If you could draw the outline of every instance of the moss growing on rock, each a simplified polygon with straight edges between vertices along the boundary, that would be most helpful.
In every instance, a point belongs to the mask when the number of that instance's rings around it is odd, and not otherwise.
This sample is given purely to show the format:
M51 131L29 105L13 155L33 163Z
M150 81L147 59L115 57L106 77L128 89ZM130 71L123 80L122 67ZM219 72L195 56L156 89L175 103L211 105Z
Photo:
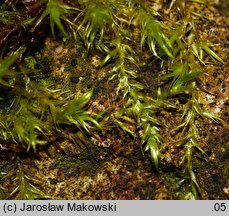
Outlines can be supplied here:
M203 125L209 124L222 128L227 126L226 118L227 108L221 106L227 92L226 84L222 83L225 76L227 55L219 49L228 49L221 43L213 41L219 38L208 27L214 22L212 16L217 16L220 21L225 21L213 10L213 1L153 1L88 1L73 1L48 0L39 2L6 2L0 9L2 18L3 30L0 35L0 46L2 50L0 64L0 108L0 137L4 150L20 159L20 176L25 175L23 167L28 165L26 159L22 157L23 151L28 159L31 151L53 160L53 167L70 176L95 175L103 173L105 181L109 172L121 175L120 164L132 168L130 158L143 166L146 171L138 171L143 175L150 175L144 163L153 165L152 171L155 187L148 187L155 196L148 196L142 185L147 185L140 180L137 184L139 189L133 190L132 175L137 176L133 170L123 172L128 173L128 179L117 181L123 186L123 182L128 181L134 197L155 199L159 198L190 199L209 198L201 176L203 170L196 168L200 160L207 160L207 150L212 151L203 135ZM222 86L222 93L209 87L213 81L209 77L208 70L211 74L216 67L224 68L218 84ZM227 144L223 141L220 145L220 160L227 160ZM17 25L12 26L11 19L16 13L19 18ZM126 197L125 193L116 196L109 193L106 198L119 198ZM112 191L120 192L111 180ZM114 170L110 171L112 159L116 161ZM161 182L165 177L169 179L164 186ZM19 191L19 197L24 199L23 190ZM170 167L176 174L166 172ZM225 110L221 117L218 109ZM36 197L36 193L30 194L29 198ZM136 195L134 191L140 190L144 191ZM215 161L217 156L215 153L211 160ZM219 178L217 172L212 180ZM62 146L62 139L68 144ZM75 154L68 152L69 147ZM45 184L40 186L46 190ZM213 108L216 102L218 108ZM55 150L58 154L55 159ZM173 182L174 175L177 180ZM19 40L14 40L17 35ZM168 185L173 185L170 190ZM100 197L104 197L101 191ZM142 158L138 157L141 152ZM25 15L21 14L25 10ZM213 43L218 43L216 47Z

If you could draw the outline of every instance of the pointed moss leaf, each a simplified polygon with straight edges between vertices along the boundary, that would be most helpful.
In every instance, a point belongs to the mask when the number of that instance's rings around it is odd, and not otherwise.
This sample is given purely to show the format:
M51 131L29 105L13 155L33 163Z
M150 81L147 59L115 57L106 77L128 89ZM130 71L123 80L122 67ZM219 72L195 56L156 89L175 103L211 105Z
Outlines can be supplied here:
M205 65L205 63L202 58L201 51L200 47L196 46L198 45L194 43L191 45L192 49L192 50L194 54L198 59L201 63Z
M25 50L25 49L26 48L22 47L20 48L12 54L6 57L2 60L0 62L0 79L2 79L4 75L12 64L13 64Z
M54 36L54 24L56 24L62 34L65 36L67 35L67 33L64 28L60 19L61 18L61 14L60 9L56 6L54 4L50 10L50 20L51 30Z
M1 187L0 189L0 200L6 200L6 195L3 189Z
M69 115L73 115L79 111L80 113L81 111L81 109L87 105L92 95L93 91L93 88L92 90L88 92L80 98L74 99L71 103L67 104L67 107L63 110L63 114Z
M126 70L125 68L125 72L132 76L133 78L137 78L138 76L137 72L133 70Z
M90 17L93 23L102 26L100 27L105 27L106 23L110 22L111 20L112 19L110 13L109 15L109 10L106 9L101 6L94 4L92 4L90 8L89 7L90 11L89 9Z
M202 114L202 116L206 117L216 122L217 123L221 122L223 120L221 119L213 114L214 113L204 112L200 113Z
M141 11L141 15L143 15L142 20L142 29L143 33L141 37L141 47L142 47L146 37L147 37L148 45L150 49L157 58L158 56L155 47L155 40L159 45L159 46L169 57L173 58L172 49L172 45L170 41L165 35L162 31L162 24L157 20L151 17L146 13Z
M71 116L67 116L68 120L73 124L74 124L81 130L83 127L89 134L90 132L89 128L93 127L85 120L89 120L88 119L83 117L83 115L79 115L76 117L75 118Z
M207 43L202 42L201 45L202 49L210 56L211 56L223 64L225 64L225 62L211 49L209 47L207 44Z
M87 2L87 6L84 11L85 11L85 15L83 20L80 25L79 24L78 30L82 28L82 26L87 22L86 27L83 31L84 38L88 48L89 49L94 46L96 39L96 37L99 33L100 35L98 42L99 44L97 45L99 48L100 44L102 44L103 37L105 30L106 26L112 22L112 17L110 8L105 7L105 4L98 2L97 3L93 2Z
M152 135L150 135L143 148L143 152L145 152L149 151L150 153L150 155L156 169L157 171L159 168L160 154L160 150L159 150L157 142L154 136Z
M195 146L202 154L203 156L205 153L201 147L200 147L199 143L198 143L195 135L192 135L191 139L190 137L190 141L194 147Z
M201 192L200 188L197 182L195 174L193 171L192 165L192 161L193 147L191 143L189 141L185 146L186 150L185 155L185 157L187 161L187 169L191 179L192 180L199 191L200 192Z
M157 125L159 125L159 122L157 118L149 115L147 115L147 119L148 121L153 123Z
M197 77L198 76L203 73L203 71L197 70L195 71L190 71L186 74L183 76L182 81L184 83L188 81L190 81Z
M168 38L161 32L160 32L156 34L155 33L155 38L158 43L167 55L171 58L173 58L172 50L170 49L172 49L171 44Z
M124 131L128 132L130 134L134 137L136 137L135 133L129 129L127 125L124 123L118 120L115 120L115 123Z
M64 15L66 13L66 9L68 9L69 8L58 0L48 0L48 2L44 11L36 23L34 27L34 29L43 21L46 16L49 16L50 20L50 25L53 36L54 34L54 25L57 25L58 28L63 35L64 36L68 35L67 34L61 21L61 19L63 19L65 18Z
M140 24L142 31L140 44L141 48L142 48L146 40L151 51L156 57L159 57L156 50L156 45L155 43L157 42L159 46L159 48L165 52L165 54L172 58L173 58L172 49L172 44L162 31L163 25L162 23L155 19L152 15L147 13L145 10L141 9L140 9L138 13L139 19L138 17L138 21Z
M147 35L146 31L142 31L140 45L141 49L143 49L143 47L146 41L146 36L147 38L146 34Z
M171 94L173 95L178 94L183 92L187 92L187 94L189 90L185 87L185 84L189 81L193 80L198 76L204 72L199 70L191 71L193 70L188 71L188 66L186 65L180 65L182 66L178 66L172 73L165 76L162 78L168 78L166 77L174 76L174 78L171 84L172 85L170 91Z
M109 51L109 52L103 61L101 65L102 66L103 66L109 62L112 58L117 56L117 54L116 50L112 50L114 51Z
M206 4L208 2L205 0L191 0L189 1L194 2L202 4Z
M86 128L85 126L85 129L89 127L88 125L90 124L87 123L86 125L85 122L90 122L94 124L96 127L101 129L101 127L97 121L91 117L90 117L88 113L85 112L81 114L77 116L76 115L76 120L77 118L80 123L81 121L81 124L87 126ZM90 127L92 127L91 125Z
M23 165L19 165L18 176L19 184L11 194L11 196L12 196L17 193L15 199L20 200L32 200L44 198L51 198L48 196L43 192L35 186L33 184L29 178L24 174L24 171L22 167L21 166Z
M133 116L137 116L141 115L141 107L142 109L141 104L139 101L137 102L130 108L129 107L129 111L130 111L135 115Z
M182 72L184 69L184 65L178 65L172 72L166 75L162 76L162 78L163 80L171 77L177 77L182 74Z
M148 39L148 45L150 49L154 56L158 57L159 59L159 57L156 51L156 45L154 39Z

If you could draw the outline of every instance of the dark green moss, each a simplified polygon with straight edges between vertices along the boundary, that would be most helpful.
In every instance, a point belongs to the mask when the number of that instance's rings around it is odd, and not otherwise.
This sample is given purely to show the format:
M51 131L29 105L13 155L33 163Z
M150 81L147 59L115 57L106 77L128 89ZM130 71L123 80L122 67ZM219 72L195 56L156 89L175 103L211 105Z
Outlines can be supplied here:
M55 163L57 167L67 173L67 174L75 176L80 174L81 173L85 173L85 175L94 175L99 168L100 168L101 164L108 160L108 151L101 147L88 145L87 148L80 151L80 154L76 154L72 155L71 152L65 154L61 154L56 157Z
M159 174L169 189L170 197L176 199L201 198L198 182L208 191L202 176L205 170L197 165L202 161L195 158L205 159L203 149L207 144L200 139L206 140L209 134L205 130L201 134L198 122L206 122L208 117L211 121L220 122L220 119L209 112L206 104L201 104L203 91L201 77L211 58L223 64L223 60L217 54L219 45L212 47L208 41L215 35L206 26L217 25L217 21L207 20L208 14L213 12L209 5L199 4L198 1L161 1L162 7L156 12L156 2L142 1L109 1L104 2L99 0L78 2L47 0L37 4L32 1L29 7L26 2L11 1L0 7L2 30L0 37L0 48L4 47L0 67L0 140L16 144L20 148L11 148L12 154L24 159L26 155L17 151L43 150L41 146L50 143L56 134L71 141L75 141L66 137L81 131L84 138L89 140L95 131L101 130L103 134L96 138L100 145L104 139L109 139L109 149L86 143L77 154L67 150L57 155L55 166L70 175L76 176L82 172L93 176L104 162L113 160L119 156L130 173L141 169L137 162L148 171ZM217 181L222 188L225 183L221 173L227 169L228 154L226 145L228 132L224 132L223 138L215 140L208 148L208 156L217 155L219 169L213 171L220 177ZM142 198L153 199L156 190L154 186L140 182L134 190ZM222 72L214 70L213 63L209 70L213 77L218 79L218 84L223 88L221 92L226 93L226 86ZM133 180L125 176L118 179L118 186L113 188L118 191L119 185L125 191ZM12 26L12 19L15 15L19 18L16 24ZM228 118L228 111L224 109L222 118ZM214 84L205 82L209 91ZM160 166L161 154L167 155ZM229 44L222 41L221 47L227 48ZM117 128L124 133L115 134ZM214 42L220 41L217 35ZM22 170L21 181L25 174ZM116 137L111 141L111 134ZM60 52L55 49L60 46ZM55 156L56 145L53 151ZM179 165L182 158L183 164ZM164 145L171 147L166 149ZM213 190L214 186L208 190Z

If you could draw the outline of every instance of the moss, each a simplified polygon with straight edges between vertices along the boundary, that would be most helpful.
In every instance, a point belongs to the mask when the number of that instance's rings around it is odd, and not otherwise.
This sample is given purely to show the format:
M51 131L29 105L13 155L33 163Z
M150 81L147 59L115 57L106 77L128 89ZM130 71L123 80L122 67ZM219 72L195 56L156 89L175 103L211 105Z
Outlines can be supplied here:
M50 142L54 145L54 150L58 151L59 139L65 139L75 144L74 149L77 149L77 145L87 146L87 150L80 150L78 154L72 155L67 150L59 154L55 166L72 176L83 173L96 175L102 162L110 162L113 157L121 155L127 158L123 164L132 167L130 160L140 161L139 151L145 156L141 159L149 163L147 157L151 158L152 171L159 175L163 169L167 170L171 167L176 167L177 176L173 173L162 174L162 179L169 178L168 183L175 198L180 199L204 198L202 179L196 167L198 157L206 159L207 144L201 133L201 125L209 122L213 125L224 124L219 117L219 112L213 109L214 105L208 107L206 99L213 95L205 80L212 81L204 74L216 67L225 67L226 54L218 56L219 47L209 43L215 35L210 32L212 9L211 1L115 1L109 0L105 2L99 0L74 2L55 0L46 0L29 7L26 2L8 2L0 8L0 14L3 18L3 30L0 36L0 46L4 47L0 64L1 111L0 122L0 137L7 145L16 144L17 148L12 148L12 153L20 157L19 151L43 151ZM226 95L227 90L222 76L217 74L220 92L216 88L214 94L219 96ZM216 152L221 155L219 159L223 164L228 146L222 142ZM16 12L20 18L15 28L12 26L9 14ZM119 142L115 137L119 130L123 132ZM94 160L94 154L102 155L103 160ZM228 110L223 110L222 119L226 120ZM114 151L114 155L108 155L106 147ZM28 175L21 168L20 177ZM221 102L215 96L214 101L220 106ZM130 142L138 146L138 153ZM156 192L155 188L150 186L149 191ZM50 25L51 33L45 30ZM128 143L126 148L120 142ZM94 140L93 146L88 140ZM126 180L120 180L122 186ZM27 12L22 15L22 8ZM177 182L182 182L180 189ZM138 186L146 185L141 182ZM213 153L215 149L209 148ZM18 36L18 41L13 40ZM144 192L145 196L150 197Z
M36 70L38 66L37 64L36 66L37 62L34 57L30 56L29 56L25 58L25 63L27 68L28 67L30 69L35 69L36 67Z
M80 154L74 154L71 152L66 151L65 154L61 154L56 157L55 162L56 166L67 174L71 175L72 176L76 176L83 173L85 175L87 175L94 176L102 164L109 160L108 156L108 152L104 151L104 149L100 147L92 146L89 144L87 144L87 148L85 149L80 150Z

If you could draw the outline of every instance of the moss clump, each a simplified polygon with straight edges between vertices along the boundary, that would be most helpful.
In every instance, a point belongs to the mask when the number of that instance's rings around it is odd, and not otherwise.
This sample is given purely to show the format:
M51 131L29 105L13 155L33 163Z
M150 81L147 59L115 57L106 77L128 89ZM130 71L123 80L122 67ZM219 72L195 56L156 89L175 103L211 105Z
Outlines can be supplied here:
M80 154L76 155L61 154L57 157L55 161L57 168L61 169L62 170L67 174L75 176L79 174L83 173L87 175L93 176L99 168L102 163L104 163L105 158L104 157L102 161L100 158L97 158L98 155L101 155L100 151L104 151L105 150L101 148L94 148L93 146L93 150L90 150L86 149L80 152ZM86 147L90 149L90 145ZM102 153L104 156L104 152Z
M143 154L149 156L157 173L160 173L160 165L163 155L162 150L169 148L183 153L176 158L182 173L180 177L187 187L183 190L188 194L183 197L195 199L203 197L202 191L197 181L193 167L193 158L198 156L205 159L204 147L201 143L199 132L198 122L209 120L216 123L222 123L219 117L202 108L203 103L199 95L207 92L198 78L205 73L204 67L213 62L224 65L224 60L217 55L211 43L207 40L202 27L203 20L209 21L204 13L205 8L211 7L212 1L185 1L177 0L167 4L163 1L152 2L146 1L117 1L109 0L105 2L100 0L92 1L85 0L72 2L56 0L46 0L38 3L14 2L5 3L0 9L0 16L2 16L3 32L0 38L0 47L6 47L1 54L0 77L1 100L0 135L6 148L9 142L15 143L18 151L29 150L37 151L38 146L44 146L53 141L53 136L65 137L77 144L82 143L87 146L87 136L91 137L101 143L102 136L113 128L118 128L131 136L133 140L140 139L140 148ZM89 155L83 153L76 157L60 156L57 163L60 168L69 169L71 173L77 174L90 167L90 172L96 172L97 167ZM173 141L165 136L163 132L167 126L163 120L163 115L169 116L172 111L176 113L176 124L172 126L171 131L176 134ZM108 89L108 97L104 107L93 108L97 98L101 97L94 85ZM51 38L61 45L57 47L47 38L45 46L51 47L48 52L42 51L44 44L44 40L50 32L44 30L49 25L51 29ZM16 27L12 26L10 14L20 17ZM149 74L154 85L150 86L150 81L141 79L144 73ZM60 58L70 49L74 50L64 59ZM175 103L181 96L186 98L185 102ZM18 42L13 42L15 35L20 35ZM95 131L101 131L102 135L98 135ZM26 15L22 14L23 9L27 11ZM150 68L144 72L143 67ZM102 111L97 113L96 109Z

